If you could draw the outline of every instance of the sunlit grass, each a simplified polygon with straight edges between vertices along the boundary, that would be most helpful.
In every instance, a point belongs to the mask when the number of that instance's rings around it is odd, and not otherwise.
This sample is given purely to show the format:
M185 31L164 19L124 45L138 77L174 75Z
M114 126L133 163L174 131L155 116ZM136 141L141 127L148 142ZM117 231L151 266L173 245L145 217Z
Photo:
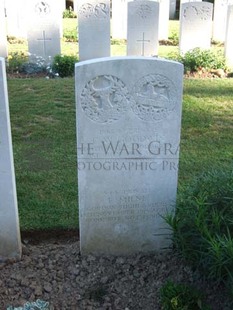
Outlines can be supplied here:
M76 137L74 83L73 78L51 80L41 79L12 79L8 81L15 164L21 227L23 230L36 229L71 228L78 227L78 198L76 163ZM225 169L232 169L232 163L233 146L232 142L233 122L233 80L229 79L219 80L203 80L185 79L184 84L183 111L182 124L179 184L184 185L201 172L214 167Z

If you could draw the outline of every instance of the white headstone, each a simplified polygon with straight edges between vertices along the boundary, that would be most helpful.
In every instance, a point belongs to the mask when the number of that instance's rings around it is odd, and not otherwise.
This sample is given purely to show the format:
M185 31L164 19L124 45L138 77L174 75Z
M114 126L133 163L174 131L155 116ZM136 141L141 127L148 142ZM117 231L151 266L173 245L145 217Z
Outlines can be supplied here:
M180 33L179 44L180 52L183 54L192 49L197 48L209 49L211 45L212 23L212 18L213 4L206 2L191 2L187 3L183 3L181 7L180 26Z
M217 41L224 42L225 38L226 30L227 12L228 6L229 5L233 4L233 0L215 0L214 5L214 10L213 29L213 40Z
M153 56L158 54L158 33L159 11L159 3L152 1L134 1L128 3L128 16L127 39L127 55L142 56Z
M0 261L13 258L17 259L21 257L21 249L18 214L16 190L14 166L13 157L12 144L10 122L8 98L7 89L5 67L5 59L0 58L0 134L0 198L1 196L0 203Z
M225 55L227 63L227 65L231 68L233 68L233 42L232 38L233 30L233 5L229 5L228 7L227 22L226 32L225 47Z
M6 25L5 11L4 2L1 0L0 1L0 25L1 23L0 32L0 57L7 57L8 54L7 49L7 42Z
M170 4L170 0L158 0L159 4L160 4L159 13L159 40L166 40L168 39L169 27L169 16Z
M170 4L169 15L169 19L175 19L176 15L176 0L170 0Z
M105 57L110 56L110 0L91 0L88 2L85 0L79 0L78 5L78 14L79 50L79 60L81 61L90 59L94 58Z
M159 3L159 40L166 40L168 39L169 25L169 16L170 4L170 0L152 0L150 1L155 1ZM141 1L139 0L133 0L136 1Z
M130 0L112 0L112 15L111 32L112 38L117 39L126 39L127 37L127 5L129 1Z
M27 8L25 0L4 0L5 4L7 23L7 35L15 37L26 38L27 34L26 21L27 13L26 15Z
M170 211L174 211L176 200L179 148L180 138L183 66L179 63L149 57L112 57L77 63L76 68L77 134L78 148L78 173L81 251L84 254L90 253L119 255L140 252L161 252L170 245L170 231L161 216Z
M73 9L76 14L78 11L78 0L74 0L73 3Z
M60 43L60 32L62 19L61 10L61 5L58 5L57 0L28 0L28 15L30 19L28 23L28 47L31 61L37 61L37 57L41 57L46 61L50 61L55 55L60 54L61 50Z

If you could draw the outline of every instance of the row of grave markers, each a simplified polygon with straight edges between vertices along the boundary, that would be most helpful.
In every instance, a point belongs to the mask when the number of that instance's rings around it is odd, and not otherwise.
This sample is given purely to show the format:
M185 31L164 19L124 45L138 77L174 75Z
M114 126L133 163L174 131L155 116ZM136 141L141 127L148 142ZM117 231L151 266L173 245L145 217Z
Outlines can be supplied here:
M127 2L128 8L127 29L127 56L135 55L148 56L158 56L158 51L159 39L167 37L168 29L168 18L160 19L166 15L161 14L161 3L154 1L142 1L136 0ZM100 57L110 56L110 24L109 1L102 2L101 15L97 14L98 1L93 1L93 7L88 6L84 0L79 2L78 10L79 32L79 57L81 61L93 58ZM205 49L211 48L212 26L216 24L212 22L213 10L213 4L208 2L195 1L195 2L182 2L180 9L180 23L179 46L180 53L183 54L192 49L197 47ZM221 41L225 32L225 55L229 66L233 66L233 42L230 37L233 31L233 6L229 5L224 7L227 14L225 21L225 25L221 20L220 30L221 28ZM99 29L100 36L95 35L96 29ZM163 36L160 35L160 29L162 29ZM120 37L119 33L114 35Z
M77 118L77 148L78 158L77 165L79 188L80 243L82 254L109 254L120 255L141 252L155 252L159 253L168 248L171 242L170 233L162 217L167 213L175 210L178 170L181 120L183 66L175 62L149 57L104 57L97 59L82 61L76 65L75 78ZM0 62L0 195L0 261L21 257L21 247L13 157L5 67L5 60L1 57ZM203 10L203 3L194 4L182 4L182 14L188 19L189 14L203 15L208 18L212 9L211 4ZM146 52L146 44L147 40L146 29L138 40L139 49L142 54ZM105 18L104 6L94 10L95 15ZM51 10L43 4L43 7L37 7L44 17ZM45 42L47 37L43 27L41 39ZM151 8L158 8L158 3L151 1ZM88 19L89 6L83 15ZM136 8L140 7L141 1L135 1Z
M164 2L150 1L119 1L118 4L128 6L128 18L123 14L119 14L119 19L123 18L127 21L127 55L134 55L153 56L158 55L158 42L161 38L166 39L168 35L168 20L169 18L165 12L169 13L168 6L169 0L164 0ZM28 31L28 42L30 57L30 61L37 61L38 56L43 57L46 61L49 55L51 59L57 54L61 53L60 43L62 18L61 13L62 11L56 0L39 1L37 0L30 0L27 7L30 16L27 20L30 31ZM100 1L94 0L88 2L81 0L78 3L79 37L79 57L81 61L87 59L110 56L110 0L104 0ZM180 10L180 31L179 44L180 52L184 53L196 47L205 48L210 49L212 33L212 26L213 4L206 2L196 2L181 3ZM228 13L227 6L222 6L220 11L222 18L218 21L219 27L216 27L213 23L215 33L220 29L224 29L224 17L227 12L225 38L225 54L229 65L233 65L233 44L231 38L233 19L232 6L228 5ZM1 43L0 48L0 56L5 57L7 56L6 28L4 22L0 32ZM3 1L0 1L0 19L5 20L4 15L4 8ZM112 24L114 25L114 14L119 13L115 6L117 5L113 1L113 20ZM113 34L113 37L124 37L124 31L122 28L120 36L120 32ZM214 20L219 18L216 12L218 8L218 1L216 1ZM221 38L217 35L219 39L223 40L224 31L221 31ZM118 24L120 29L121 22L120 19Z
M158 42L162 39L167 39L168 35L169 5L169 0L153 1L147 1L136 0L132 1L120 1L112 3L112 32L113 38L127 38L127 55L133 55L154 56L158 55ZM37 61L38 56L49 60L61 52L60 44L62 17L62 11L56 0L39 1L37 0L29 0L27 7L27 11L30 18L26 20L30 31L28 31L28 46L31 61ZM78 5L79 51L79 57L80 61L94 58L110 56L110 0L92 0L87 3L86 0L79 0ZM195 1L191 2L181 3L180 12L180 31L179 44L180 52L184 53L196 47L208 49L211 45L212 29L213 4L206 2ZM233 11L232 6L222 5L218 8L219 1L215 1L215 8L213 28L214 38L225 42L225 53L229 66L233 65L233 44L230 38L232 32L233 16ZM7 57L7 52L6 29L4 22L0 30L0 56ZM0 19L5 21L4 14L4 8L3 1L0 1ZM122 11L120 15L116 7L128 7L128 18ZM117 26L115 25L116 15L118 13L118 32L116 32ZM124 24L122 18L127 22L127 27L119 27ZM222 12L220 20L219 15L216 10ZM216 27L216 19L218 22Z

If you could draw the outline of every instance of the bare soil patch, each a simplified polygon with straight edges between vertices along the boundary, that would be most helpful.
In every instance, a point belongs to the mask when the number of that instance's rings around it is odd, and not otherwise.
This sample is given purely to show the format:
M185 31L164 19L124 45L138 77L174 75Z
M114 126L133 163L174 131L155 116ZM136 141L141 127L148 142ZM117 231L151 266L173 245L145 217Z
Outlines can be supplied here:
M0 309L4 310L8 305L21 306L27 301L33 301L41 299L50 303L52 309L63 310L86 310L90 309L109 310L113 309L126 310L154 310L161 309L159 297L159 291L162 285L169 279L181 283L189 284L197 288L206 294L207 300L212 310L224 310L231 309L227 302L226 293L221 285L207 280L198 272L191 269L179 256L175 251L171 250L163 259L154 254L147 255L139 254L128 257L113 257L109 256L99 257L91 255L81 257L77 231L54 231L50 232L31 232L22 234L23 248L22 261L0 265Z

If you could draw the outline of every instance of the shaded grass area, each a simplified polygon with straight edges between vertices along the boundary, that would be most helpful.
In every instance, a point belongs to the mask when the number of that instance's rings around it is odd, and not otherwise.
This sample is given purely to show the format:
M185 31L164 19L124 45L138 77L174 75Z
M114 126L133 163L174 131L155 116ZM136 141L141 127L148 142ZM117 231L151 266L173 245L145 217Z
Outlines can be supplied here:
M23 230L35 229L62 228L75 228L78 224L77 195L75 119L74 88L74 83L72 79L45 80L43 79L34 79L29 80L9 80L9 94L15 162L19 209L21 226Z
M14 153L21 230L42 229L72 229L78 227L78 199L76 163L76 151L74 78L52 80L40 79L12 79L8 81ZM184 83L184 93L180 166L179 179L179 185L183 186L195 176L205 170L215 167L226 169L232 169L233 146L232 142L233 124L233 80L197 80L187 79Z

